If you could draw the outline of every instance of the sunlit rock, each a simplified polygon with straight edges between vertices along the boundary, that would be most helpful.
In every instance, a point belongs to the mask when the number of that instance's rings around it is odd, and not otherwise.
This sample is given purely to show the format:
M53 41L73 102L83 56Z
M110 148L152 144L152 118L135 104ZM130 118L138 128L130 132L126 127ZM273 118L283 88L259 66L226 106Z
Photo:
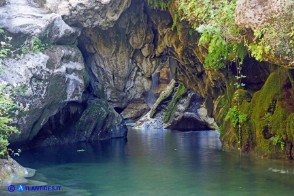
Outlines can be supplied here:
M68 24L74 26L90 28L99 27L105 29L109 28L109 27L113 26L114 22L117 21L125 9L129 7L131 1L129 0L86 0L82 1L78 0L46 0L44 7L53 12L61 15Z

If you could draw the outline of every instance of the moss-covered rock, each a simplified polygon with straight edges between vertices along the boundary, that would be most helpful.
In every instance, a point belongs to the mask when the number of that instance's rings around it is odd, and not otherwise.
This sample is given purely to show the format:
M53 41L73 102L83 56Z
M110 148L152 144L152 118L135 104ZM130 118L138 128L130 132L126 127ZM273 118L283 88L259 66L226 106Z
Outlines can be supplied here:
M121 116L115 112L113 108L108 105L107 100L95 99L88 102L88 105L86 109L83 113L81 117L76 125L76 134L75 136L77 141L90 140L101 140L110 139L113 137L126 137L127 133L127 128Z
M294 68L294 45L293 41L294 31L294 22L293 1L284 1L278 2L274 0L267 0L266 2L262 0L238 0L236 10L236 22L240 27L246 29L249 33L248 28L254 30L255 38L246 40L251 44L257 44L262 47L258 47L260 53L262 48L263 51L261 55L261 58L279 65L290 68ZM266 52L266 46L269 49ZM256 35L260 34L262 36L256 36Z
M177 103L181 98L186 91L186 87L185 89L184 85L180 84L177 89L177 90L174 95L171 101L172 102L169 102L167 109L165 113L164 119L164 123L168 123L170 120L176 108L176 105Z
M278 158L288 157L292 158L292 153L291 151L294 140L293 139L293 116L294 112L292 104L293 102L293 89L286 70L282 69L279 69L271 73L261 90L254 93L252 97L250 92L243 90L236 90L230 102L232 107L238 105L239 110L247 115L248 115L248 121L241 125L241 147L243 151L249 151L253 150L256 154L263 157ZM227 147L236 147L235 143L238 143L238 132L233 128L231 124L224 121L222 126L224 131L222 135L222 139ZM223 105L227 107L228 103L226 99L223 98Z
M174 89L176 82L175 80L172 80L168 86L167 86L166 90L162 91L159 97L156 101L151 110L149 114L150 118L154 118L153 117L157 110L159 105L165 100L171 96L174 90Z

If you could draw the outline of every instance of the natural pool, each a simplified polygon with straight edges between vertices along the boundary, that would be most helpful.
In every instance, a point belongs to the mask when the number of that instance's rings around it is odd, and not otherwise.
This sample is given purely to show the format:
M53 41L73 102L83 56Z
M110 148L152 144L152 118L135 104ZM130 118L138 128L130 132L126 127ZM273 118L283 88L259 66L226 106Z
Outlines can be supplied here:
M260 195L264 196L271 195L277 196L294 194L294 165L290 162L273 161L256 159L246 156L239 157L239 153L230 153L222 151L218 132L213 131L205 132L179 132L164 130L139 130L131 129L128 136L128 140L118 139L92 144L80 144L60 147L36 149L29 151L25 151L16 160L24 166L38 169L32 180L45 182L49 185L62 185L62 191L53 193L45 192L25 192L21 194L17 192L10 193L6 190L0 191L0 195L77 195L81 196L94 195L128 196L133 195L177 195L181 196L188 195L196 195L205 196L214 195L219 196L238 195Z

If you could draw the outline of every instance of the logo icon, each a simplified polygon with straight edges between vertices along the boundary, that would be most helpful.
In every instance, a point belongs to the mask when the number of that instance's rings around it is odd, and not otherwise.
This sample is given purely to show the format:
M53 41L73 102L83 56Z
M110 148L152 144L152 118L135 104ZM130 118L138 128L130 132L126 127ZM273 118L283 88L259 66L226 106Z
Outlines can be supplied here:
M18 185L17 189L19 193L20 192L24 192L24 186L22 185Z
M15 190L15 186L14 185L10 185L9 187L8 185L8 191L10 192L14 192Z

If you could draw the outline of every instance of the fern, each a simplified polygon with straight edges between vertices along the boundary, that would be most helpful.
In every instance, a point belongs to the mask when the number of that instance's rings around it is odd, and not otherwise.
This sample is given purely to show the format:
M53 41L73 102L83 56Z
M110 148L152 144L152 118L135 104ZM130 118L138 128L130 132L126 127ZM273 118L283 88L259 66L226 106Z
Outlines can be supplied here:
M248 116L242 112L237 108L237 106L232 107L234 108L230 108L225 118L226 122L227 120L231 120L231 121L234 127L237 127L237 125L242 124L248 120Z

